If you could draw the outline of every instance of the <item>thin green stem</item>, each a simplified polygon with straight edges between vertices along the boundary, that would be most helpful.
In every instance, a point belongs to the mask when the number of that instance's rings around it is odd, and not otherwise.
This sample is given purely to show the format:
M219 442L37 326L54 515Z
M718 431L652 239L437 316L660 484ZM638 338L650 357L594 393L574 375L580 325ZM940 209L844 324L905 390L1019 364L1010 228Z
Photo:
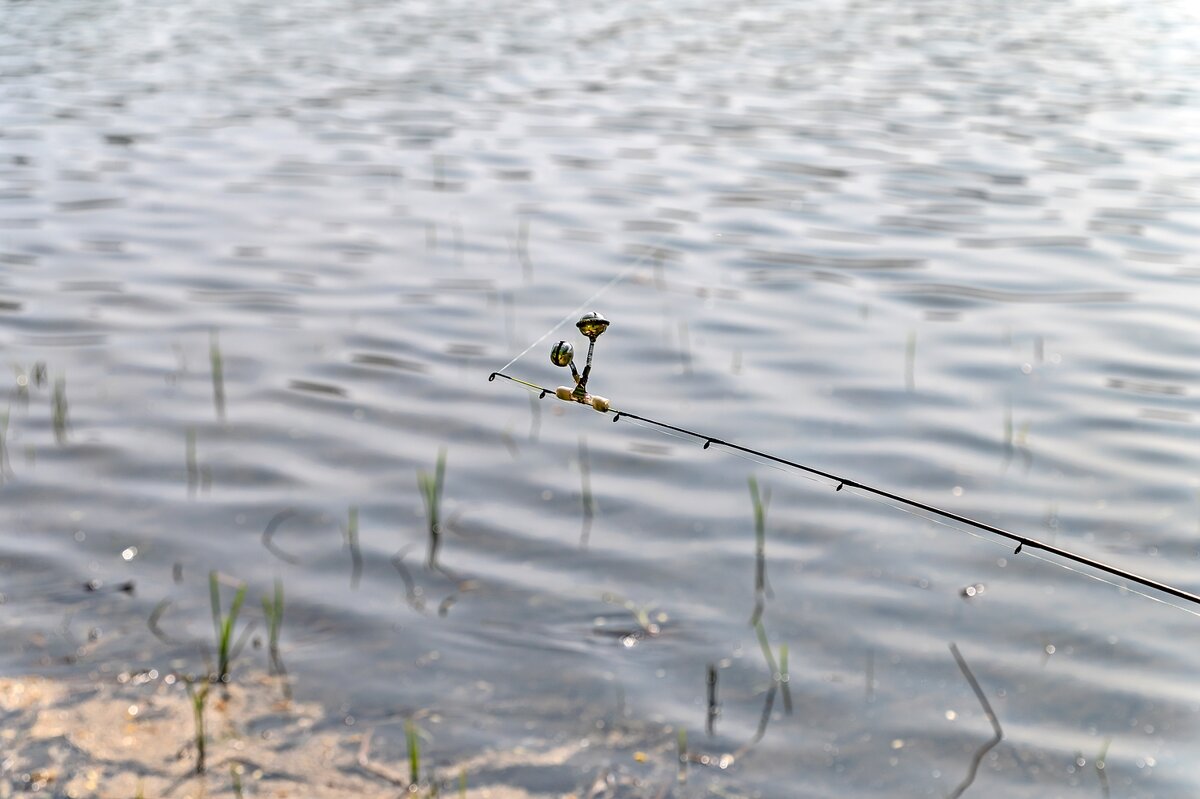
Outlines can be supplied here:
M210 357L214 405L218 421L225 421L225 393L223 373L223 360L219 343L217 330L213 329L210 333Z
M217 571L211 571L210 576L210 596L215 634L218 650L218 667L215 680L227 684L230 679L229 669L233 650L233 630L246 596L247 588L245 583L240 584L232 602L227 616L222 613L220 598L219 577Z
M437 462L432 476L424 470L418 470L418 484L426 509L429 538L427 565L431 569L436 568L442 533L441 512L442 496L445 480L446 450L443 446L439 451Z
M413 786L419 785L420 767L420 749L419 734L415 724L410 718L405 724L407 750L410 774L410 781Z

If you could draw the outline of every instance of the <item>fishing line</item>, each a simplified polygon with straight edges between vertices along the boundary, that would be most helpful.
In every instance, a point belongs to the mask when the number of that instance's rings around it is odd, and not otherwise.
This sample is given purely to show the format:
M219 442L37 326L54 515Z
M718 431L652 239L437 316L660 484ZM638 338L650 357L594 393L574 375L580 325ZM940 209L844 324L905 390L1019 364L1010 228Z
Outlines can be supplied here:
M622 281L646 261L650 257L657 252L657 246L662 240L658 239L653 244L645 245L645 251L627 267L617 274L591 296L570 312L536 339L493 374L504 372L549 336L588 307L614 286Z
M751 463L786 474L808 480L819 485L832 485L827 482L811 475L802 472L798 473L788 468L752 455L735 450L723 450L728 454ZM637 419L630 418L622 413L622 420L629 419L634 425L659 434L683 441L690 442L695 440L679 433L659 428Z
M954 531L966 533L987 544L1008 551L1007 545L964 526L889 500L861 490L856 486L847 486L845 490L886 507L941 526ZM1033 552L1023 553L1050 566L1059 568L1180 611L1200 619L1200 612L1151 595L1125 584L1113 582L1100 576L1045 557ZM724 449L727 453L743 460L808 480L819 485L832 486L831 482L804 472L798 472L785 466L736 450ZM629 418L636 426L683 441L694 440L680 433L654 426L639 419Z
M858 485L848 485L844 487L856 495L884 506L947 528L956 532L966 533L986 544L1009 551L1005 544L981 534L967 527L916 509L861 490ZM1043 556L1031 551L1025 552L1020 553L1046 564L1101 583L1199 618L1200 612L1139 590L1127 584L1113 582L1101 576ZM746 461L787 474L800 477L816 484L831 487L835 482L812 475L750 453L722 447L725 452ZM684 434L623 412L612 411L640 428L681 441L696 441L695 434ZM547 388L504 374L495 373L494 376L503 377L517 384L531 393L540 393L542 397L551 392ZM719 447L725 442L713 442Z
M675 438L697 441L706 450L715 445L732 454L756 458L757 462L777 468L784 467L811 480L835 486L835 492L854 488L854 493L983 539L980 535L965 528L983 531L1016 543L1013 554L1020 554L1027 549L1037 549L1055 556L1186 601L1200 606L1200 596L1176 587L1027 536L836 474L733 442L613 407L608 399L586 393L587 371L581 376L575 372L576 387L551 389L498 371L489 374L489 382L499 377L539 392L539 399L551 393L560 399L590 406L599 412L613 415L613 423L625 419ZM1200 614L1129 587L1117 584L1063 563L1028 552L1031 557L1184 611L1200 617ZM582 331L589 332L592 345L609 323L597 314L588 314L577 323ZM553 363L563 366L570 363L571 348L566 342L559 342L553 353ZM597 332L596 321L603 323ZM565 351L566 358L559 357Z
M1052 560L1033 552L1029 552L1025 554L1048 565L1060 568L1078 575L1104 584L1166 606L1190 615L1200 618L1200 612L1165 600L1144 592L1125 584L1114 582L1096 574L1078 569L1068 564ZM999 547L1004 548L1003 544L971 530L953 525L946 521L935 518L920 516L932 522L960 532L966 533L988 544ZM896 509L918 516L908 509L902 508Z

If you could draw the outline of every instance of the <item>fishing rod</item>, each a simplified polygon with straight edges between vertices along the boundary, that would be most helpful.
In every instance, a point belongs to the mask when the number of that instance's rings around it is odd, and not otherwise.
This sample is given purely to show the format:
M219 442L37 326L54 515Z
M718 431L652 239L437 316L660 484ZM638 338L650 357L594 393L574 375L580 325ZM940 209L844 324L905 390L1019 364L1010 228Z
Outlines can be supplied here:
M517 359L488 375L489 383L500 377L538 392L540 400L551 393L563 401L586 405L601 413L612 414L614 423L626 418L703 442L703 449L707 450L713 445L749 455L836 483L836 492L848 487L886 500L1001 537L1016 543L1014 554L1019 554L1026 548L1039 550L1200 606L1200 596L1176 587L1030 537L830 472L760 450L631 412L614 408L609 398L589 393L588 387L596 341L607 329L611 322L597 312L587 312L577 321L576 326L589 342L584 370L580 373L574 362L574 347L567 340L560 340L550 348L550 361L556 366L570 369L575 385L571 387L562 386L552 389L518 378L505 372Z

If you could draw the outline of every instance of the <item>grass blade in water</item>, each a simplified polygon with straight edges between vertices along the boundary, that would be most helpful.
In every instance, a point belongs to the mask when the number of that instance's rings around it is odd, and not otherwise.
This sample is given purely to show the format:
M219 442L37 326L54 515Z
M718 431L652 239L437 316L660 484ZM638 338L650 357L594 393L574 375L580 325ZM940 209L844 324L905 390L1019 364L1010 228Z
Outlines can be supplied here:
M346 543L351 555L352 567L350 587L357 590L361 578L363 563L358 540L358 510L357 506L351 506L348 513L348 523L346 531Z
M225 418L225 393L223 373L223 360L220 348L217 331L215 329L210 332L210 357L213 391L214 406L218 420L223 422Z
M413 721L410 718L405 724L407 750L409 763L410 781L413 787L419 784L420 766L420 747L418 731Z
M68 404L65 393L65 377L60 377L55 380L52 402L52 423L56 441L60 446L67 444L67 431L69 423L68 414Z
M446 450L443 446L439 451L437 462L433 476L423 470L418 470L418 484L425 504L429 537L429 544L427 560L427 566L432 569L437 567L437 558L440 547L442 530L441 521L441 503L445 477Z
M195 741L197 756L194 773L198 775L204 774L206 769L205 705L207 700L210 686L208 681L205 681L201 688L197 691L193 678L187 677L184 682L192 705L195 728Z
M223 615L220 601L219 578L217 571L211 571L210 576L210 595L215 633L218 651L218 667L215 680L226 683L230 680L229 670L233 649L233 630L247 593L247 587L244 582L239 585L227 616Z
M749 623L753 627L759 623L764 609L767 591L765 565L765 521L767 508L770 498L770 490L760 492L759 486L755 476L751 475L748 479L754 514L756 543L755 556L755 605Z

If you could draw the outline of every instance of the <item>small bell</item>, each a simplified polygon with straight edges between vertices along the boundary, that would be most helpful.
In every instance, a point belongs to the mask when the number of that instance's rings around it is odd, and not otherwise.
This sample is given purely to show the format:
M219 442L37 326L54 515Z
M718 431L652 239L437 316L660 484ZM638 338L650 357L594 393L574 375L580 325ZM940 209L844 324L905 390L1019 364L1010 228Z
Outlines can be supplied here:
M552 348L550 354L550 360L553 365L560 367L566 367L572 364L574 350L572 344L564 340L556 343Z
M610 323L607 319L597 312L589 312L579 319L576 325L580 332L594 344L597 338L606 330Z

